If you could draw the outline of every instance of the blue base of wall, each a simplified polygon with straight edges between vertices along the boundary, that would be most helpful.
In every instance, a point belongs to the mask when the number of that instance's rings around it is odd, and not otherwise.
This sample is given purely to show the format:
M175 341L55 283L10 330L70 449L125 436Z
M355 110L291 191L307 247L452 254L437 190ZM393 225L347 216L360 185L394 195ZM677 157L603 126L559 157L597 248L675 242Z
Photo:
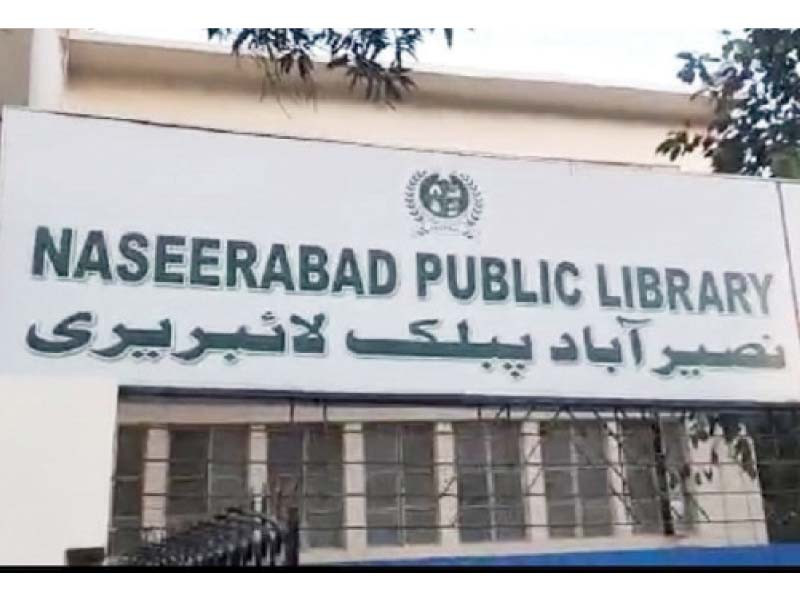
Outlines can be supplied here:
M678 566L694 567L699 566L765 566L800 567L800 543L729 547L693 547L662 549L608 551L518 555L496 555L437 557L361 562L356 564L374 566L436 566L440 567L457 566L489 567L496 566L584 567L643 566L663 567Z

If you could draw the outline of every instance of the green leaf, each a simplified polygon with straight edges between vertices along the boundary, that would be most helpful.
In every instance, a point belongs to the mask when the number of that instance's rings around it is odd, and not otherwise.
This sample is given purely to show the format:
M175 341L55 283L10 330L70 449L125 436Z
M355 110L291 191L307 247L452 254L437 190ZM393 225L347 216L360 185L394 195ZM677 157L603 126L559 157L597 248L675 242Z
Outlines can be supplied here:
M788 149L773 153L770 159L771 170L775 176L788 179L800 179L800 149Z
M443 30L447 45L449 48L452 47L453 41L453 36L454 30L451 28L446 28Z
M382 100L390 106L416 87L403 62L415 58L418 47L437 30L417 28L359 28L338 30L331 28L308 29L304 28L251 28L233 29L207 28L207 35L211 38L218 37L221 41L233 35L231 50L234 54L249 53L259 61L263 68L264 88L277 84L280 78L297 73L304 82L313 85L312 74L314 66L311 57L321 52L329 56L327 67L333 69L344 67L343 75L351 87L364 86L364 97L368 100ZM448 47L453 46L454 28L442 28Z
M800 29L771 29L745 28L742 34L733 35L728 31L724 32L725 38L716 54L704 53L699 55L686 51L676 54L685 63L676 75L682 82L697 86L690 98L702 98L709 102L713 119L709 124L707 135L700 143L683 144L678 152L673 145L659 144L657 151L673 158L700 149L704 157L710 158L713 170L717 172L800 179L800 160L797 155L800 138L797 103L800 98L800 77L797 69L800 55Z

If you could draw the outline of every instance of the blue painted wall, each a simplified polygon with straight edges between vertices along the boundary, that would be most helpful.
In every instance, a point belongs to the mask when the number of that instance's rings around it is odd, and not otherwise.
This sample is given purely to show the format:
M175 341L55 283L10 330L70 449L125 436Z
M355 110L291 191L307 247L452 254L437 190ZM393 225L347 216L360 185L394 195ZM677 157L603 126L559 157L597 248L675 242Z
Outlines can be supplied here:
M539 554L523 555L500 555L437 557L395 560L359 562L360 565L388 566L487 566L532 566L555 567L594 566L779 566L791 566L800 567L800 544L772 544L768 545L731 547L686 547L682 548Z

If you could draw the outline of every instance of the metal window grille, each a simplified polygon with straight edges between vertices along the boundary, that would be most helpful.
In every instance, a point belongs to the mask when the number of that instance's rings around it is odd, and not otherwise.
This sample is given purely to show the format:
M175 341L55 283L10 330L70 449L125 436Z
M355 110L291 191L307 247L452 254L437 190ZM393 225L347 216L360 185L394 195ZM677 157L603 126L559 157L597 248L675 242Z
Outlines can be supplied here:
M633 533L658 533L673 534L679 529L685 530L691 527L693 510L687 496L688 492L686 478L681 476L681 468L684 463L684 446L686 439L680 433L679 424L656 419L622 420L624 464L625 474L624 482L630 501L630 507L634 514Z
M742 409L653 404L633 407L628 403L560 406L555 402L465 409L456 417L414 423L433 447L432 469L436 492L433 505L412 506L411 497L421 488L427 496L431 470L425 466L426 483L398 483L411 473L405 453L422 449L422 444L404 441L411 423L381 421L381 428L368 422L343 430L343 421L308 424L270 422L238 427L181 427L167 423L172 447L166 464L170 473L162 489L146 482L166 459L143 450L146 429L122 427L118 433L110 552L117 552L140 526L146 541L193 516L206 516L224 504L242 504L279 517L281 502L299 507L304 552L318 548L340 550L343 561L354 541L379 554L388 545L417 543L415 530L429 544L454 545L477 542L490 544L529 541L532 551L546 551L550 538L595 537L594 548L606 537L609 547L620 547L626 536L695 536L700 543L762 543L768 541L800 541L800 408ZM396 468L385 470L388 486L387 520L377 519L376 483L369 484L370 474L379 473L375 453L391 456ZM261 431L266 455L246 453L255 430ZM264 487L253 487L253 476L261 467L267 475ZM216 468L221 456L238 466L222 473ZM373 434L379 430L393 440L382 449ZM411 507L428 512L413 523ZM182 440L179 431L206 432ZM180 511L176 501L185 494L187 505ZM345 454L343 435L351 436ZM362 443L363 455L352 451ZM239 433L214 434L218 430Z
M341 427L333 425L291 425L287 426L270 426L267 431L267 471L269 479L267 508L271 513L282 516L288 508L298 508L301 522L301 533L300 542L302 547L339 547L343 545L343 524L344 520L342 448L343 440Z
M228 507L243 507L248 505L247 468L249 437L249 427L205 427L201 428L174 428L170 430L168 485L166 510L168 528L176 530L194 521L208 517Z
M606 439L601 424L593 421L583 421L579 423L557 423L549 426L543 425L540 429L549 533L551 537L577 537L606 536L612 534L612 522L609 489Z
M370 423L364 425L363 433L364 439L366 479L366 510L367 540L369 545L396 545L434 543L437 539L437 495L435 487L434 456L434 428L431 423L413 424Z
M755 448L759 481L764 502L764 517L768 528L770 541L779 542L800 542L800 410L782 410L778 408L751 415L749 421L749 429L755 432Z
M522 500L522 484L520 469L520 424L515 421L457 423L454 427L456 442L456 455L459 510L459 528L462 541L476 541L518 539L524 538L525 530Z
M116 448L117 446L114 475L112 502L112 527L109 543L109 551L113 554L121 554L139 545L142 525L142 511L144 462L144 454L147 432L147 428L131 426L123 426L118 429Z

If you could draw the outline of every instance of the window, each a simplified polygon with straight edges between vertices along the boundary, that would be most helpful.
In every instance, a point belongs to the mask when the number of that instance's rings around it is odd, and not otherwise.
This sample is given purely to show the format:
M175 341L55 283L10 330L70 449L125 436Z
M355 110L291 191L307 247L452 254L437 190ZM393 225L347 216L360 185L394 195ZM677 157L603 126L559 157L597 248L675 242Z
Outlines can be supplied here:
M169 528L177 528L220 512L230 507L248 507L247 478L247 460L249 441L249 427L211 427L210 428L170 429L169 471L167 505L167 523Z
M340 426L326 425L299 425L271 427L268 431L267 466L269 485L268 510L279 517L284 515L289 507L299 509L301 544L308 547L327 547L344 545L342 532L344 516L342 448L342 432Z
M607 461L605 455L605 434L601 423L586 422L582 423L542 423L540 428L549 534L553 537L575 537L606 536L612 534L612 523L609 494Z
M763 497L766 525L770 542L800 542L800 421L796 412L780 411L770 411L769 413L752 416L747 424L747 428L755 445L755 452L758 462L758 479Z
M435 484L433 438L433 424L365 424L363 429L366 466L367 539L369 545L393 545L435 543L437 539L437 496Z
M458 489L459 526L461 539L465 542L520 539L524 538L525 531L520 463L520 423L502 421L454 424Z
M122 425L118 430L113 488L112 511L112 533L110 541L110 554L119 555L135 548L141 543L142 511L142 498L144 457L147 429Z
M633 519L633 533L656 533L673 534L676 530L690 528L693 520L685 480L681 475L685 461L685 436L679 423L650 421L624 421L622 425L622 443L625 466L625 481Z

